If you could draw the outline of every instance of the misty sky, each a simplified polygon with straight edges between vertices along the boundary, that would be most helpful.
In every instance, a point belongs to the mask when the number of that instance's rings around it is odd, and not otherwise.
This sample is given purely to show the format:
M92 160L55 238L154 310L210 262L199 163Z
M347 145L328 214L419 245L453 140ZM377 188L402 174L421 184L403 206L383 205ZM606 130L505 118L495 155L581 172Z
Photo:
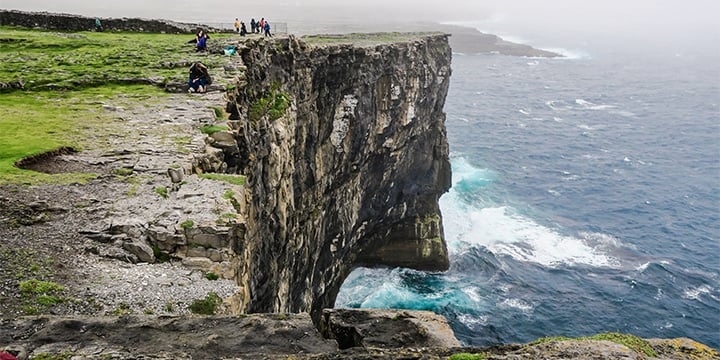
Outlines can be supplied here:
M310 23L347 23L366 24L368 31L394 30L396 25L416 21L455 22L470 22L483 30L530 38L535 34L543 34L547 37L583 34L661 43L665 41L686 42L703 42L720 52L720 0L486 0L281 0L251 1L205 0L133 0L111 1L85 0L0 0L0 8L75 13L91 16L165 18L183 21L231 22L235 17L246 18L263 16L276 21L287 22L292 33L294 25L298 29Z

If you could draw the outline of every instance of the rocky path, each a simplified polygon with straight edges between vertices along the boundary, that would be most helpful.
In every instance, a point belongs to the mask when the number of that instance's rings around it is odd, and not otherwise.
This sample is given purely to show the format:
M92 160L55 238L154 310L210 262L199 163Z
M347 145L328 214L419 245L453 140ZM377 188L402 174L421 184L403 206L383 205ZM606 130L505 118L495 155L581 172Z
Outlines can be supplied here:
M35 169L51 173L68 172L91 172L100 174L96 179L81 185L1 186L0 191L0 254L3 265L0 269L0 318L37 313L106 315L113 314L183 314L189 312L187 305L213 291L225 299L239 290L222 262L228 256L220 250L208 255L209 247L193 246L190 256L159 263L146 233L151 226L155 228L154 234L180 234L189 229L189 221L195 229L205 226L217 232L219 218L225 215L227 221L240 222L242 218L227 197L230 192L240 199L242 188L192 175L193 165L206 154L206 135L199 130L204 125L224 125L216 117L216 109L224 109L226 103L224 85L237 76L237 58L228 58L226 68L215 71L216 83L206 94L179 93L138 102L121 96L96 105L99 111L107 112L115 119L104 132L110 131L102 145L79 152L49 157L34 165ZM18 284L27 279L50 280L63 286L60 302L48 305L40 304L21 293ZM173 183L168 174L169 168L184 173L182 183ZM222 277L214 281L206 278L209 271ZM219 262L208 259L214 254Z

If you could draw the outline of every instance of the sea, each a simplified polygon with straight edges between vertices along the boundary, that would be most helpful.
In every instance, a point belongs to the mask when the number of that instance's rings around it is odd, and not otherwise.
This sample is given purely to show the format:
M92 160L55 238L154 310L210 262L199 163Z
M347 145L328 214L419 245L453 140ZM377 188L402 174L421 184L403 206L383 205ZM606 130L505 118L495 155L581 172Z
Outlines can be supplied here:
M474 346L526 342L547 336L577 337L606 332L630 333L645 338L688 337L720 349L720 55L720 46L695 52L683 47L616 47L611 43L572 42L573 48L548 48L566 55L559 59L514 57L491 54L453 54L451 84L445 107L452 166L452 187L440 200L450 259L450 270L437 274L404 269L355 269L337 297L336 307L432 310L445 316L462 344Z
M452 167L452 188L440 200L451 269L437 274L404 269L354 269L337 296L336 307L432 310L446 317L459 340L465 345L478 346L532 341L543 336L583 336L606 332L625 332L648 338L688 337L720 349L720 39L720 29L706 42L702 36L673 28L673 23L662 23L665 36L645 28L646 39L622 38L602 27L598 37L575 31L550 31L547 26L511 26L501 23L473 22L453 23L563 54L562 58L530 58L453 52L451 81L445 109ZM232 13L263 15L275 22L278 16L265 6L246 4L234 5L218 0L199 3L188 0L142 2L134 0L109 4L84 0L49 2L41 0L2 0L2 8L78 13L90 16L130 16L232 24ZM334 31L352 25L348 19L336 24L326 9L322 16L288 23L289 32ZM302 18L306 5L277 5L297 18ZM387 29L362 23L351 31Z

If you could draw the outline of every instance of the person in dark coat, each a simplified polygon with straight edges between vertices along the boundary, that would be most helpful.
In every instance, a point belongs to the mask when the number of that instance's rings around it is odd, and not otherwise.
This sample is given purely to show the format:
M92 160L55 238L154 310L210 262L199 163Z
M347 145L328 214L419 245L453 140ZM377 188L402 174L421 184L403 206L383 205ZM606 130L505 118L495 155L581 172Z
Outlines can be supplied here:
M239 23L241 24L240 31L240 35L244 37L247 33L247 29L245 23L243 22Z
M202 93L206 92L206 86L211 83L210 76L208 70L206 66L200 62L196 62L190 67L189 72L190 72L188 85L189 87L188 92L195 92Z
M268 21L264 21L264 32L266 37L272 37L272 34L270 32L270 25Z

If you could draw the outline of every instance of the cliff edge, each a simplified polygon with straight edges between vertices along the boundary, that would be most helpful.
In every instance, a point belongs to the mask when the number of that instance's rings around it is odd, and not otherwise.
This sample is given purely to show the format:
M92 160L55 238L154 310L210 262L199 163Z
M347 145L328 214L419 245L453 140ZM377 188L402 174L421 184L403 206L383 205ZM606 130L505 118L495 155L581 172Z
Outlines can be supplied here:
M400 266L433 271L445 270L449 265L438 199L450 186L450 168L443 107L449 84L451 51L445 34L377 34L357 39L347 36L303 39L292 37L269 41L259 39L243 42L239 52L248 71L229 95L231 119L237 119L238 157L230 161L247 179L246 237L238 253L241 259L237 278L244 292L240 307L242 312L310 312L316 321L323 308L332 307L341 284L355 266ZM279 106L286 112L272 112Z

